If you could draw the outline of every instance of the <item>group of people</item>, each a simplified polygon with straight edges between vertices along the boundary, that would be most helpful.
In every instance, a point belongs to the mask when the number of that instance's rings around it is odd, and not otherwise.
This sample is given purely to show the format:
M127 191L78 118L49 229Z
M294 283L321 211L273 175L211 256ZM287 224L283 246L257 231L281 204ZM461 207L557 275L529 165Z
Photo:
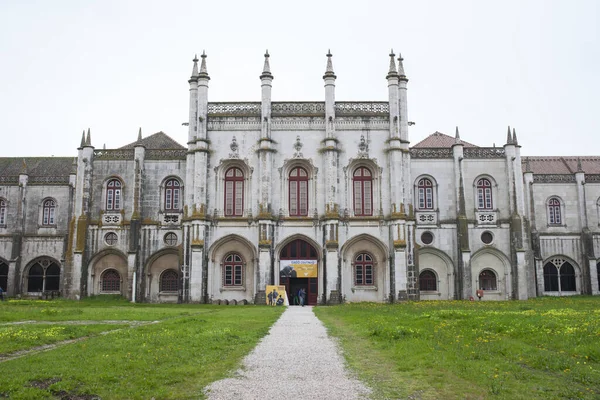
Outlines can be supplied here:
M271 290L267 295L268 305L273 306L280 306L284 304L284 300L282 295L278 293L276 289ZM294 299L294 303L303 306L305 305L306 294L306 290L304 288L300 288L297 293Z

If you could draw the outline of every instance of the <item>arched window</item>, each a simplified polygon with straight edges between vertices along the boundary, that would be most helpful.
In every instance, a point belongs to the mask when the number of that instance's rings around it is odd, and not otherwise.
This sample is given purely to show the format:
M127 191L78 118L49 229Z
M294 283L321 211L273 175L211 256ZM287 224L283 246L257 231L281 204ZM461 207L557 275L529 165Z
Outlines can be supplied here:
M227 255L224 259L223 266L223 286L243 286L243 277L244 273L243 268L243 262L241 256L235 253Z
M479 275L479 283L480 289L485 290L497 290L497 280L496 276L494 272L490 270L483 270Z
M367 253L361 253L356 256L354 266L355 271L354 278L355 276L354 282L356 286L367 285L374 285L374 264L373 259L371 255Z
M559 289L558 270L556 266L551 263L547 263L543 268L544 278L544 291L558 291Z
M121 286L121 279L120 275L116 270L112 269L108 269L102 274L101 281L101 292L120 292Z
M437 280L436 276L434 272L430 270L425 270L420 273L419 278L419 287L421 291L437 291Z
M58 291L60 288L60 269L59 265L49 259L43 259L38 261L30 267L27 277L27 292L33 292Z
M9 268L7 263L0 261L0 288L1 288L5 291L9 290L8 289L8 272Z
M53 225L55 225L55 215L56 203L54 200L48 199L43 202L43 210L42 225L48 226Z
M122 192L122 183L117 179L112 179L107 182L106 199L106 211L117 211L121 209L122 197L121 198Z
M165 196L164 201L165 207L165 211L179 211L180 207L180 182L176 179L169 179L165 185Z
M354 171L353 178L354 215L359 216L369 216L373 215L373 199L372 180L373 180L371 171L367 168L363 167L359 167Z
M160 285L159 292L178 292L178 274L174 269L170 269L165 271L161 274L160 281Z
M227 170L225 176L225 191L224 195L225 216L243 216L244 188L244 176L241 169L234 167Z
M0 199L0 226L6 225L6 219L7 205L6 200L2 199Z
M545 264L543 269L544 275L544 291L576 292L576 283L575 268L568 262L559 258L554 258Z
M289 175L289 204L290 216L308 216L308 174L306 170L299 167L297 167L292 169Z
M430 210L434 208L433 203L433 185L430 179L424 178L419 180L418 185L418 208L422 210Z
M548 202L548 223L552 225L559 225L562 223L561 212L561 204L559 199L555 198L551 198Z
M477 187L478 209L481 210L490 210L493 208L492 187L490 180L486 178L482 178L477 181Z

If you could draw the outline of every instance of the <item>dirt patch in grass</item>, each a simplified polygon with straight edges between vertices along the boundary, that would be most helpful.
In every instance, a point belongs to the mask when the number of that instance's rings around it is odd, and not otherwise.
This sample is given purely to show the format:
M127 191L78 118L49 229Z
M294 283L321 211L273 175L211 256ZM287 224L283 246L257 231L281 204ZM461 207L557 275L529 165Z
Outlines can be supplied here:
M62 380L59 378L47 378L49 379L39 380L35 380L28 382L28 386L43 390L48 390L49 387L55 383L56 383Z
M61 400L96 400L101 398L97 395L89 394L81 394L59 390L50 389L50 385L51 386L56 383L61 381L61 378L55 377L42 380L35 380L28 382L27 386L36 388L40 390L49 390L51 394Z

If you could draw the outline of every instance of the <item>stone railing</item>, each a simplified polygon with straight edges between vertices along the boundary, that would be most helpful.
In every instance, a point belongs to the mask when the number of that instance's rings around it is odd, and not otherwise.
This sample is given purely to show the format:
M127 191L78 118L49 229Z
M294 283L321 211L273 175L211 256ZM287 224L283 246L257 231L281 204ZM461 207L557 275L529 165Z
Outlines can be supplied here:
M440 159L449 158L453 158L453 153L451 148L411 148L410 151L411 158L420 159L434 159L438 158Z
M476 221L477 225L493 225L497 224L497 211L493 211L489 210L491 211L476 211L475 215L476 217Z
M421 211L417 211L416 214L416 223L419 225L436 225L438 221L437 211L426 211L428 212Z
M208 116L261 116L261 102L219 102L217 103L208 103Z
M102 217L102 224L105 225L120 225L122 220L122 216L120 212L116 212L114 213L105 213Z
M155 160L186 159L187 153L187 149L148 149L145 153L145 159L150 160Z
M336 116L376 116L389 115L389 102L335 102L335 110Z
M464 158L471 159L480 159L501 158L505 158L505 150L502 148L498 148L494 147L490 148L477 147L473 148L465 147L463 151Z
M134 149L113 149L109 150L103 149L98 150L94 150L94 159L109 160L134 160Z
M180 225L181 223L181 214L179 213L160 213L160 219L161 225Z
M37 185L69 185L69 176L30 176L28 180L28 184Z
M325 102L272 102L271 109L272 116L325 116Z
M585 181L591 183L600 183L600 174L586 174L585 177Z
M539 174L534 176L534 183L575 183L576 181L575 175L567 174ZM587 175L585 180L589 182Z
M0 176L0 183L7 184L18 184L19 182L19 176Z

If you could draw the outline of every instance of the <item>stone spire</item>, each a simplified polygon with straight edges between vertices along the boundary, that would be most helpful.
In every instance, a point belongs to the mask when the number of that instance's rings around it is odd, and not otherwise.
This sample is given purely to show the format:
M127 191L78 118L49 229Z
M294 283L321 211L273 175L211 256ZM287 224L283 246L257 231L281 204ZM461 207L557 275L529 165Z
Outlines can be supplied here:
M140 142L142 141L142 131L141 126L139 129L137 141Z
M202 61L201 59L200 74L199 72L198 76L205 79L210 80L210 78L207 72L206 61L206 57L207 57L204 50L201 56Z
M403 60L404 60L401 55L402 54L399 54L398 61L398 72L401 80L408 81L408 80L406 77L403 65Z
M83 130L82 135L81 142L80 146L81 148L85 146L86 142L85 141L85 130Z
M197 54L196 54L193 60L193 67L192 74L190 80L196 80L198 76L198 61Z
M584 172L582 166L581 160L579 156L577 159L577 172Z
M518 145L518 142L516 132L514 127L513 129L513 137L512 135L513 144Z
M456 126L455 137L455 142L458 143L461 141L460 138L459 130L458 126Z
M270 68L269 59L270 56L267 49L264 56L265 58L264 65L262 74L260 77L261 79L265 78L269 78L273 79L273 74L272 76Z
M336 75L334 73L332 63L332 55L330 51L330 49L328 49L328 53L326 54L327 58L327 63L325 75L324 74L323 79L330 77L333 77L331 78L336 79Z
M88 128L86 141L85 145L88 146L92 146L91 143L91 137L90 128Z
M389 55L390 57L390 62L388 74L386 78L388 79L391 77L398 77L398 73L396 68L395 59L394 60L395 55L393 51L393 49L391 49L391 51Z
M507 144L513 144L513 140L512 139L510 126L508 126L507 137L506 145Z

